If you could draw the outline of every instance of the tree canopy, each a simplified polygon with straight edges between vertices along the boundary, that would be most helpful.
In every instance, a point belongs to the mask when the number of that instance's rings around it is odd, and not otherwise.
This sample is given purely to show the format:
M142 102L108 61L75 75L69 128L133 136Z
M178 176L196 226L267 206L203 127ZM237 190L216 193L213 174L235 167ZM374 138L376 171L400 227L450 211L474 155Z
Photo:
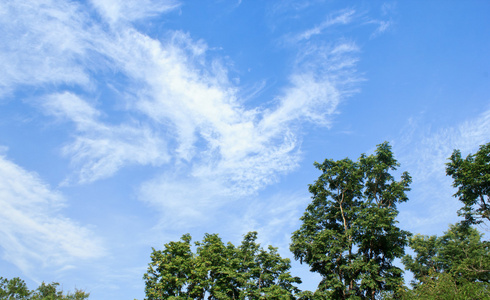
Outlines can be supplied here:
M475 154L470 154L463 159L459 150L455 150L449 159L446 169L446 173L454 179L453 186L458 189L454 196L458 198L464 205L457 213L465 218L465 224L479 224L485 221L490 223L490 147L490 143L481 146Z
M206 234L203 241L194 243L197 248L195 254L192 250L190 234L183 235L180 241L165 244L163 250L153 250L147 272L144 276L146 284L146 299L152 300L157 299L206 299L291 299L299 290L294 284L301 283L300 278L291 276L290 271L290 260L279 255L276 248L269 246L266 251L256 242L257 232L249 232L244 238L240 246L236 247L230 243L225 245L217 234Z
M414 258L410 255L404 256L402 260L406 268L414 273L414 279L412 283L414 289L405 293L405 299L490 299L490 242L481 240L482 235L474 228L462 224L450 225L449 229L442 237L417 235L410 238L409 244L415 254Z
M0 299L13 300L81 300L89 298L89 293L76 289L74 293L70 293L64 294L63 291L58 290L59 283L54 282L49 284L43 283L35 290L29 290L25 282L21 279L17 277L10 279L0 277Z
M309 190L312 194L312 201L301 218L302 224L299 230L294 231L290 248L296 259L306 263L311 267L311 271L318 273L323 277L314 296L326 299L344 299L367 298L373 299L383 290L391 291L403 284L402 270L393 264L394 259L402 257L404 253L404 248L408 243L409 232L401 230L396 226L397 204L408 200L405 192L409 190L411 179L408 173L404 172L398 182L391 173L399 166L389 146L386 142L377 146L376 153L368 156L364 154L355 162L347 158L336 161L329 159L315 165L322 173L315 183L309 186Z
M410 238L409 245L415 252L415 257L408 255L404 256L402 260L407 269L413 272L414 276L414 280L412 284L416 287L422 283L430 276L436 277L442 273L449 273L457 279L458 283L466 281L473 282L490 282L490 242L481 240L481 234L474 228L457 224L451 226L442 237L417 235Z

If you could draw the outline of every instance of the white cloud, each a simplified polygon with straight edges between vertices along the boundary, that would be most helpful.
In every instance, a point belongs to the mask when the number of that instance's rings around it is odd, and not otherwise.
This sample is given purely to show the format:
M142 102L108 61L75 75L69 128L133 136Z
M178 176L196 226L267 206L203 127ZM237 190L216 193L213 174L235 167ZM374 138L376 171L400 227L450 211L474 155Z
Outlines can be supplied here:
M179 1L173 0L97 0L91 0L92 4L111 24L121 20L132 21L158 15L165 12L173 10L180 6Z
M293 42L299 42L305 40L309 40L311 37L322 34L325 29L332 26L341 24L342 25L348 24L353 21L354 13L355 15L355 10L350 9L346 10L342 10L338 11L333 14L329 15L323 22L299 34L297 34L293 40Z
M372 21L368 21L367 24L374 24L378 26L376 28L375 31L371 34L371 38L374 38L378 36L386 31L392 26L393 26L393 21L391 20L387 21L383 20L370 20Z
M350 42L341 42L335 45L319 45L309 44L301 49L288 85L271 103L276 105L268 108L246 109L242 103L239 88L229 80L226 67L216 60L210 60L207 56L207 45L200 41L194 41L186 34L179 32L172 33L169 39L160 42L128 28L105 51L124 73L136 82L133 101L130 107L143 113L156 123L167 128L170 133L163 136L169 146L169 154L176 158L176 164L165 169L161 178L153 180L142 186L140 199L160 208L166 224L177 224L179 220L194 220L195 225L214 208L239 196L249 195L276 181L279 175L287 173L296 168L301 158L299 127L304 121L327 127L340 101L354 91L353 85L358 79L355 75L357 46Z
M95 120L101 113L76 95L69 92L67 92L49 95L43 99L41 104L47 113L51 114L59 118L65 118L76 123L79 130L88 130L95 126L96 128Z
M385 18L388 18L390 20L370 19L364 24L372 24L376 25L376 27L375 31L371 34L370 38L374 38L382 34L394 26L394 22L391 16L395 14L396 14L396 3L394 2L392 3L386 2L381 5L381 16Z
M202 187L207 185L210 177L217 182L211 195L228 195L232 190L234 195L249 195L276 181L278 176L294 169L300 161L301 125L305 122L321 126L328 126L340 102L353 91L352 85L356 80L355 71L357 46L353 43L344 41L331 45L308 44L301 45L289 82L274 99L265 99L269 105L258 108L244 108L244 99L240 99L240 87L229 80L227 68L217 59L209 59L207 45L202 41L195 41L187 34L177 31L168 33L158 41L132 28L130 23L122 22L104 31L93 21L89 22L83 7L70 2L50 2L46 0L42 9L33 5L25 8L10 1L6 7L20 16L22 26L14 26L18 35L31 35L37 32L37 24L45 19L45 24L39 24L44 31L35 39L23 40L14 48L3 53L4 60L13 54L30 59L37 56L33 49L38 45L50 45L43 48L42 57L53 60L53 64L45 65L41 58L32 64L33 73L48 74L31 81L27 71L16 65L4 85L13 90L18 84L42 85L46 83L74 83L83 85L85 94L92 94L102 82L98 76L104 76L105 69L122 74L127 80L127 85L119 87L118 96L123 94L127 119L138 119L138 123L131 121L116 125L104 122L106 104L97 109L73 92L54 93L41 99L43 109L51 115L72 121L75 125L73 140L64 146L62 152L69 157L81 183L93 181L111 176L124 166L133 164L157 166L169 164L161 171L163 178L174 178L168 174L176 173L190 176L175 179ZM94 5L111 20L132 20L171 9L175 2L165 2L155 9L153 1L149 10L130 12L132 7L143 6L134 2L101 1ZM349 23L354 11L342 11L330 17L321 27ZM156 181L144 186L164 193L167 188L170 195L174 187L163 183L155 189ZM64 73L78 74L76 78L57 76ZM175 195L176 199L187 199L193 195Z
M91 30L89 25L85 20L85 15L76 4L69 2L42 0L38 1L1 1L0 6L0 31L2 35L0 42L0 62L2 69L0 76L0 97L9 93L18 85L40 85L65 83L72 84L78 84L86 87L90 86L90 78L84 69L84 65L79 63L83 59L89 46L87 39L87 30Z
M131 164L148 165L160 165L169 160L165 144L149 127L137 124L128 123L116 126L107 125L98 120L99 112L79 97L68 92L46 96L43 100L43 107L47 113L60 117L66 118L75 123L78 134L74 141L66 145L63 149L63 153L72 158L72 162L78 169L80 183L89 182L108 177L112 175L125 165Z
M36 174L28 172L0 155L0 217L0 244L3 250L2 255L4 259L12 263L25 272L33 271L34 266L41 266L45 268L65 268L80 260L93 259L104 255L105 251L100 241L91 230L78 224L72 220L62 216L59 212L64 203L64 199L60 193L52 190L40 180Z
M137 103L138 107L159 123L168 124L169 119L176 129L178 145L176 151L188 168L185 177L166 176L161 180L153 181L142 187L143 198L152 203L161 202L165 215L174 216L186 212L198 219L197 215L206 215L211 208L207 208L208 199L218 199L249 195L276 181L278 175L288 173L297 166L301 158L299 147L301 138L294 127L306 121L321 126L327 126L339 103L353 91L352 86L358 79L354 76L357 47L351 43L340 43L335 46L310 46L298 56L294 72L290 78L290 83L275 100L276 106L266 109L246 110L241 104L237 91L227 79L221 66L215 67L215 73L203 71L205 62L198 56L206 53L193 50L197 57L186 58L184 51L174 45L165 48L157 43L146 41L142 37L131 43L134 47L146 46L152 55L153 67L159 70L147 69L147 75L138 70L133 73L143 77L150 87L150 94ZM185 47L192 49L205 49L205 45ZM178 40L193 43L184 36ZM208 184L211 177L213 184Z

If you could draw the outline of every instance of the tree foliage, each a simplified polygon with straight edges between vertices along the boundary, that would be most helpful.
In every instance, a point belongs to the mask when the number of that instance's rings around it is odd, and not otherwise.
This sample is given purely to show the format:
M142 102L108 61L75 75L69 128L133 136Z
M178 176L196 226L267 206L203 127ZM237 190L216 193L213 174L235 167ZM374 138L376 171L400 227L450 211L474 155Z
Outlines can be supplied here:
M442 237L417 235L412 237L409 242L410 247L415 251L415 257L408 255L403 257L402 261L407 269L413 272L414 276L413 286L416 288L428 282L432 282L438 279L441 274L449 274L454 282L459 285L470 282L490 283L490 242L481 240L481 234L474 228L465 226L461 224L451 225L449 229Z
M43 282L36 290L30 291L23 280L17 277L10 279L0 277L0 299L13 300L81 300L89 298L89 293L76 289L74 294L69 292L65 295L62 291L58 290L59 283L54 282L49 284Z
M459 150L455 150L449 159L451 161L446 164L446 173L454 179L453 186L458 189L454 196L458 198L464 205L458 212L460 216L465 216L465 225L477 224L490 221L490 143L480 146L476 154L471 154L463 159Z
M312 201L301 218L302 224L299 230L294 231L290 248L296 259L308 264L313 272L317 272L322 276L322 280L313 296L322 299L373 299L383 290L389 291L396 290L403 282L401 269L393 265L393 260L404 255L404 248L408 243L409 232L401 230L396 226L397 204L408 200L405 192L409 190L411 179L407 172L403 173L398 182L391 173L399 166L389 146L386 142L377 146L376 153L368 156L364 154L355 162L347 158L336 161L329 159L314 165L323 173L309 188L312 195Z
M17 277L10 279L10 280L6 278L0 277L0 299L20 299L18 300L28 299L31 293L24 281Z
M225 245L217 234L206 234L203 241L195 242L196 252L192 252L191 236L187 234L182 236L181 241L166 243L163 250L153 250L147 272L144 276L146 284L146 299L288 299L292 299L299 290L293 285L301 282L298 277L294 277L289 273L290 265L290 260L279 255L276 248L269 246L266 251L256 242L257 232L251 232L246 234L240 246L236 247L230 243Z
M441 273L436 276L429 275L431 276L426 277L423 283L413 289L409 289L405 287L401 288L397 293L385 293L382 299L387 300L395 299L404 300L461 300L476 299L481 300L486 299L490 299L490 286L488 283L480 282L467 282L469 281L460 282L457 277L450 273Z

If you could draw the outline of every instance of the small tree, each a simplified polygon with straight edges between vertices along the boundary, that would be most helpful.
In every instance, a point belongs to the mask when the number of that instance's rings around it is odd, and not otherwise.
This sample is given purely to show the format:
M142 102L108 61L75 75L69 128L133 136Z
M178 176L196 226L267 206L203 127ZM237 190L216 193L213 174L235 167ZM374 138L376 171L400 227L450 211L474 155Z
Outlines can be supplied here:
M451 161L447 164L446 171L447 175L451 176L454 181L453 186L458 189L454 196L458 198L464 205L458 212L460 216L465 216L464 224L468 225L475 224L479 224L485 221L490 222L490 143L481 146L475 155L470 154L463 160L460 150L455 150L449 159Z
M320 298L335 299L374 298L382 291L393 291L403 284L402 270L393 265L393 260L402 256L410 234L396 227L397 204L408 200L405 192L409 190L410 176L405 171L400 181L396 181L390 172L395 170L399 165L394 157L390 145L386 142L377 146L376 154L367 156L363 154L356 163L348 158L337 161L326 159L323 164L315 163L316 167L323 173L309 188L313 199L301 218L302 222L300 229L294 232L290 248L296 258L310 265L311 271L319 273L322 278L315 295Z

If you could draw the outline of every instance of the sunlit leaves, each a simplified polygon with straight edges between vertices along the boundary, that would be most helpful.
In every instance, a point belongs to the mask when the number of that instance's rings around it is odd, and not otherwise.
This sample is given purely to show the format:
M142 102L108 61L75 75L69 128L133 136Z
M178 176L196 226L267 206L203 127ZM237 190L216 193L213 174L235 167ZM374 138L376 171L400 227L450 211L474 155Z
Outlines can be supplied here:
M294 284L302 282L298 278L290 275L290 259L280 257L276 248L269 246L266 251L256 242L257 232L251 232L246 234L240 246L236 247L230 243L225 245L217 234L206 234L202 241L195 242L196 251L192 253L190 235L184 235L179 242L171 242L165 245L163 250L153 250L148 270L144 277L146 284L146 299L264 299L292 299L299 290Z
M458 198L464 205L458 212L460 215L465 217L465 224L478 224L484 221L490 222L490 143L480 146L478 153L469 155L463 160L460 150L455 150L449 159L451 161L447 164L446 173L454 179L453 186L458 189L454 196Z
M30 291L22 279L16 277L9 280L5 278L0 277L0 299L17 300L83 300L89 298L89 293L76 289L74 293L69 292L64 295L63 291L58 289L59 283L54 282L49 284L43 282L36 290Z
M386 142L378 146L375 155L363 155L355 162L347 158L336 161L327 158L322 165L316 162L315 166L323 172L309 189L312 195L312 201L301 218L302 224L300 229L293 233L290 249L297 259L310 265L311 271L319 273L322 278L317 290L311 297L338 299L373 298L383 290L394 290L403 284L402 270L393 265L393 260L403 255L409 233L398 228L395 219L398 214L397 204L408 200L405 192L409 190L411 179L408 173L402 173L401 180L397 181L392 173L399 166L392 153L390 145Z

